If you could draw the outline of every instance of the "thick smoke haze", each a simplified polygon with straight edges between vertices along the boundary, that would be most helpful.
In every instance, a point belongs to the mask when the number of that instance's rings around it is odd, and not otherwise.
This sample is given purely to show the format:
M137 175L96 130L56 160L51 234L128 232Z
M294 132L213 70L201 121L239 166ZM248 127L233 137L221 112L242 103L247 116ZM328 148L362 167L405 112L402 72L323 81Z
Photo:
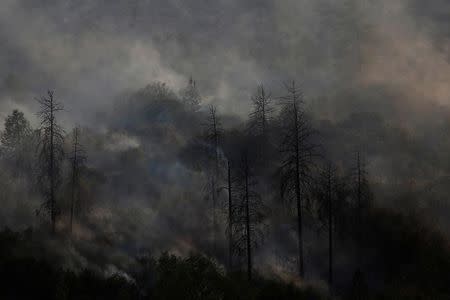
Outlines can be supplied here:
M439 15L449 7L444 2L432 1L423 9L419 1L344 1L340 2L322 1L253 2L227 1L212 3L200 1L151 1L138 0L109 3L102 1L3 1L1 10L2 34L2 63L4 88L8 93L1 102L32 102L33 95L42 93L43 86L53 87L76 119L93 110L104 109L115 95L126 89L134 90L154 81L163 81L175 87L183 86L190 75L194 75L207 99L221 104L224 110L240 114L248 109L248 99L253 86L261 82L267 82L277 88L287 78L299 78L304 84L308 98L332 94L335 89L361 82L365 84L397 89L406 94L405 98L420 98L423 105L431 101L447 105L449 72L447 20ZM19 90L25 94L13 96L9 93ZM354 73L360 69L362 74Z
M39 124L37 99L51 88L65 109L58 118L68 135L78 123L88 157L90 194L86 196L86 207L90 207L88 226L76 224L75 231L80 241L69 246L62 243L59 255L70 258L67 264L75 268L82 268L94 262L101 269L118 270L128 264L131 256L148 250L155 253L167 250L183 255L193 251L210 251L211 237L205 197L208 179L193 145L203 128L209 104L216 104L226 129L239 128L250 112L251 98L258 84L263 83L275 99L285 94L283 83L295 79L301 83L305 97L305 106L327 155L343 167L352 166L356 150L363 150L377 203L384 207L418 213L435 227L449 234L450 203L448 199L450 172L450 2L443 0L422 1L416 0L294 0L280 1L132 0L128 1L86 0L1 0L0 8L0 124L15 109L22 111L35 129ZM27 183L15 181L2 197L4 204L0 210L0 224L21 229L43 223L34 213L41 201L38 194L23 188ZM266 245L255 257L268 272L281 273L282 264L277 257L296 250L291 236L282 239L283 247L276 246L277 227L268 234ZM176 104L177 92L186 87L192 75L204 101L199 113L193 114ZM163 105L158 101L146 107L155 95L148 84L162 82L173 91ZM226 248L222 236L218 246ZM106 252L111 259L101 261ZM225 232L225 224L217 232ZM225 257L225 249L218 257Z

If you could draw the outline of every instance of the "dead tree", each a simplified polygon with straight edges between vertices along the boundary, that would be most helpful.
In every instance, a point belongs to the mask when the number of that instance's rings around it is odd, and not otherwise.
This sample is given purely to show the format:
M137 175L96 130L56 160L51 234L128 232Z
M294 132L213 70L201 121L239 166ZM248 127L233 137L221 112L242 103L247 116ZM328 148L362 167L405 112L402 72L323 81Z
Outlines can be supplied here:
M328 235L329 257L329 270L328 279L330 295L332 291L333 277L333 229L334 231L333 224L333 198L334 190L333 186L334 184L335 172L330 163L327 167L325 177L326 175L326 193L327 203Z
M264 231L263 228L263 223L266 213L261 197L256 190L257 182L249 155L247 148L242 152L240 164L236 171L236 180L237 184L236 188L237 198L233 206L234 224L233 232L235 248L240 257L246 256L247 268L247 276L249 281L252 281L253 258L253 250L261 243Z
M37 100L40 105L40 110L38 113L40 120L40 127L39 158L42 174L40 177L41 185L46 200L41 208L36 212L38 213L43 209L50 213L52 228L52 233L55 233L55 228L57 213L56 193L61 181L60 174L60 167L64 156L63 145L64 140L63 135L63 130L56 121L56 114L63 109L62 105L54 99L54 92L49 90L46 97L45 96Z
M332 295L333 285L333 259L334 255L333 250L333 236L335 231L337 203L340 195L340 183L337 177L337 172L335 168L331 163L327 163L323 169L316 184L315 191L315 197L318 203L318 216L322 225L320 229L325 228L328 234L328 282L330 295Z
M363 160L359 151L358 151L356 155L356 161L355 166L352 171L353 183L354 207L355 229L355 238L357 246L357 256L358 264L361 264L361 246L364 227L365 226L364 221L365 216L371 204L372 200L372 194L370 190L369 183L367 179L367 171Z
M70 159L72 167L71 189L70 224L70 232L72 235L74 215L75 206L77 203L79 207L80 197L80 173L86 159L85 152L79 141L79 130L76 126L73 133L73 147Z
M268 129L268 124L271 120L274 112L274 108L272 105L272 100L271 95L265 92L263 85L259 85L257 90L255 94L251 98L253 106L253 109L249 116L250 120L249 124L252 132L256 132L256 135L259 135L266 139L267 135Z
M303 102L303 94L294 81L290 84L286 84L287 95L281 98L282 109L280 117L281 121L280 124L283 134L280 149L282 159L279 172L282 184L282 198L290 203L295 202L297 219L298 253L298 262L299 276L304 277L303 234L303 198L305 198L311 179L311 168L316 146L310 141L313 133L302 110L301 106Z
M217 110L215 106L211 105L209 111L209 116L206 125L206 135L207 141L210 146L212 150L212 165L210 169L211 174L210 179L210 196L211 194L213 209L212 207L213 219L213 249L215 252L216 244L217 216L216 208L217 206L218 191L219 169L219 140L222 133L222 126L220 120L217 115Z
M356 249L356 263L357 265L353 281L355 293L357 299L363 299L365 281L364 276L362 256L362 247L365 224L364 219L367 212L371 204L372 196L367 178L367 173L363 159L361 158L361 154L358 150L356 157L356 164L352 171L353 183L354 205L354 216L355 224L354 222Z
M229 246L228 253L228 265L229 271L231 271L233 266L233 195L232 179L231 172L231 167L230 162L228 159L227 168L227 176L228 204L228 248Z

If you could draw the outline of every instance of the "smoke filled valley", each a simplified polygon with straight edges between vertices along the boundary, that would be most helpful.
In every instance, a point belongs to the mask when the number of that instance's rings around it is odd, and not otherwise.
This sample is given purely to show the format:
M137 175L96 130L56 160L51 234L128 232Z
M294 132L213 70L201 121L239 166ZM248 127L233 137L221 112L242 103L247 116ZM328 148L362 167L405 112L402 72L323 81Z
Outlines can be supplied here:
M445 1L389 0L209 1L4 0L0 5L0 167L0 299L450 299L450 88L450 5Z

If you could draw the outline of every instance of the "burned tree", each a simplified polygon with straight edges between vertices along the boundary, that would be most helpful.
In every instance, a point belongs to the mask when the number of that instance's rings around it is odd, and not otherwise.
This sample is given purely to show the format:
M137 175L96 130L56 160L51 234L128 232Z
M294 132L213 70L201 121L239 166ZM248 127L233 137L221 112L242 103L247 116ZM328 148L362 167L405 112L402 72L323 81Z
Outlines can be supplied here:
M236 171L236 192L237 198L233 206L234 224L233 230L234 244L234 248L240 257L246 257L247 269L247 276L249 281L252 281L253 258L253 251L261 241L263 236L263 222L266 214L262 199L257 190L257 181L253 166L255 162L251 160L248 149L242 150L240 163Z
M40 136L39 147L39 160L41 168L42 176L40 176L40 185L43 191L44 196L46 200L41 208L37 211L38 213L43 209L50 214L52 229L52 233L55 233L56 218L58 213L56 198L56 194L61 182L60 170L62 161L64 157L63 144L64 140L63 135L63 130L56 121L56 114L63 110L63 106L54 99L54 92L49 90L47 95L37 100L40 105L40 110L38 113L40 120L40 125L39 132Z
M333 236L335 231L337 203L340 192L340 183L337 177L337 172L335 168L331 163L327 163L316 182L314 190L315 198L317 200L318 208L318 217L321 223L321 229L325 229L328 234L328 281L330 294L332 294L333 286L333 242L334 244Z
M296 209L297 226L298 248L298 264L299 274L302 278L304 274L303 239L303 213L304 199L308 190L311 178L312 159L314 155L316 147L311 141L313 132L308 123L305 115L301 107L303 103L303 94L294 81L290 84L286 84L287 95L280 98L282 106L280 118L280 124L283 134L280 146L280 151L282 160L279 171L281 183L282 183L281 189L282 199L286 201L289 206L294 201Z
M227 181L228 203L228 213L227 211L228 217L228 229L227 227L228 233L228 268L231 272L233 265L233 211L233 185L231 173L231 164L229 160L228 159L227 166Z
M79 208L80 200L80 174L83 166L86 159L85 152L79 141L79 129L80 128L76 127L73 132L73 139L71 157L70 157L72 173L71 180L71 193L70 216L70 233L72 233L75 208L76 204Z
M367 172L364 161L361 157L361 153L358 151L356 155L356 164L352 171L353 190L354 208L354 232L356 247L356 268L353 280L355 294L355 298L359 299L363 299L363 296L365 288L365 281L363 268L362 251L363 237L365 225L366 225L364 221L372 200L372 196L367 178Z
M213 248L215 251L216 243L217 217L216 213L217 207L218 189L219 171L219 140L222 133L222 126L220 120L217 115L217 109L212 104L209 111L209 115L206 125L206 138L209 145L211 151L209 151L211 165L209 169L211 175L209 179L209 193L211 198L212 204L213 230Z
M327 205L326 210L328 230L328 235L329 257L329 272L328 279L330 294L332 290L333 278L333 234L334 228L333 224L334 220L333 211L333 201L335 189L332 185L335 185L335 171L330 163L327 167L326 173L324 174L326 182L325 184L326 192Z
M267 138L268 126L269 122L272 120L272 116L274 112L274 107L273 109L271 95L266 92L263 85L259 85L257 90L255 94L251 97L253 109L249 116L251 121L249 123L251 132L256 132L256 135L262 136L263 138Z
M355 233L356 240L359 245L361 243L364 216L370 206L371 202L372 196L367 178L367 171L363 160L359 151L356 156L356 165L352 171L353 181L354 204L355 212L355 228L357 229ZM359 260L361 255L360 252L358 255Z

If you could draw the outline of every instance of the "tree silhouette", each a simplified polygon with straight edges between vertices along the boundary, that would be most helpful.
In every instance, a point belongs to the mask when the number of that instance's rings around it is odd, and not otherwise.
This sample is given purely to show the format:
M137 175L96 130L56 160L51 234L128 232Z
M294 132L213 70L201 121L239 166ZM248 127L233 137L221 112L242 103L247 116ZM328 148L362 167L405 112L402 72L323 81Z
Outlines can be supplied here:
M70 233L72 233L73 227L74 211L76 203L79 205L80 199L80 173L86 159L85 152L82 146L79 141L79 128L75 127L73 134L73 139L71 156L70 158L72 167L71 190L70 220Z
M282 199L287 201L289 205L295 200L297 219L298 253L298 267L300 276L304 277L303 232L303 199L306 195L307 190L312 178L311 176L312 158L315 153L316 145L311 143L312 131L301 108L303 101L303 94L294 81L290 84L286 84L287 95L280 98L281 99L282 109L280 116L281 119L280 123L283 135L280 147L280 151L282 158L279 173L281 177L281 183Z
M228 159L227 166L227 180L228 202L228 212L227 210L228 216L228 229L227 227L228 235L228 267L229 271L231 271L233 267L233 183L231 173L231 164L229 160Z
M213 208L212 207L213 225L213 249L215 252L216 246L217 214L216 209L217 211L218 186L219 174L219 140L222 133L222 126L219 118L217 115L217 110L215 106L211 105L209 109L209 114L206 125L206 137L207 141L211 148L212 160L212 165L210 169L211 173L210 179L210 189L209 193L211 197Z
M15 148L22 144L25 139L29 136L31 132L31 128L29 122L24 116L23 112L21 112L16 109L7 117L4 124L5 128L1 135L0 140L2 144L3 151L14 151Z
M55 228L57 212L56 193L61 181L60 174L61 163L64 156L63 145L64 139L63 134L63 130L56 121L56 114L63 110L63 106L54 99L54 92L49 90L47 95L37 100L41 106L38 115L41 121L39 130L40 134L39 151L39 159L41 167L42 176L40 176L40 184L43 190L44 196L46 200L41 208L37 211L38 213L43 209L50 213L52 228L52 233L55 233Z
M13 110L12 114L8 116L5 121L5 128L0 137L1 144L0 153L2 157L6 159L11 167L14 175L19 175L29 170L30 166L28 156L27 158L28 151L31 147L32 137L32 130L28 121L24 116L23 112L17 110Z
M367 172L364 161L361 157L361 153L358 151L356 155L356 166L352 169L354 204L354 221L356 248L356 261L357 267L354 276L353 281L356 299L364 299L365 281L362 256L362 241L364 232L365 224L364 220L372 200L372 196L367 178Z
M252 279L253 259L252 261L253 250L262 240L264 232L262 226L266 214L262 199L256 189L257 183L256 176L253 165L255 163L249 155L249 150L246 146L242 151L241 156L240 163L236 171L236 188L237 198L233 207L234 224L233 231L235 249L240 257L245 255L247 263L247 277L250 282Z
M330 296L332 295L333 287L333 246L334 240L333 238L335 230L336 218L336 209L339 195L339 180L337 177L337 173L336 169L331 162L328 162L321 172L315 186L315 196L318 202L318 216L323 226L321 227L326 229L328 234L328 280Z
M272 119L274 111L274 107L272 106L272 102L271 95L266 92L263 85L259 85L255 94L251 98L253 106L253 109L249 116L250 120L249 124L252 132L256 132L256 135L260 135L264 138L267 138L268 124Z

